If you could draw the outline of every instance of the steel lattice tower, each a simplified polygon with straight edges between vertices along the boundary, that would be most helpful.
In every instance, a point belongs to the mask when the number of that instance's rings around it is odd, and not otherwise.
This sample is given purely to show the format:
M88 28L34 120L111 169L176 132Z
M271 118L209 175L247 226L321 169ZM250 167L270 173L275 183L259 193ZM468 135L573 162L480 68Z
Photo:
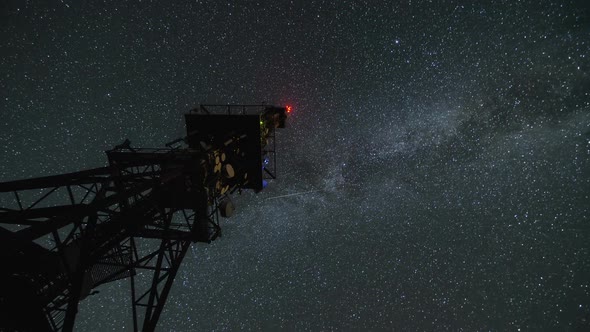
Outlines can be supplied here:
M128 277L130 283L134 330L153 331L161 314L178 269L192 242L213 242L220 234L219 217L230 217L234 208L230 195L243 189L262 190L267 180L276 176L275 128L283 128L290 108L259 105L203 105L185 115L187 135L157 149L132 147L128 140L107 152L109 166L59 175L0 183L0 251L4 265L0 273L0 330L72 331L79 301L90 295L97 286Z

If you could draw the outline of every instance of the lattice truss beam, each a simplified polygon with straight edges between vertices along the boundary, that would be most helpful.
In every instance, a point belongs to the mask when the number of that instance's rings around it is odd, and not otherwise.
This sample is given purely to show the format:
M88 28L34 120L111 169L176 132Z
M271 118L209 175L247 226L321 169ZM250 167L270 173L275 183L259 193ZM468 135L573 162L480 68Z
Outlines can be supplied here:
M13 262L13 273L25 278L41 302L52 330L68 329L72 327L77 308L77 302L89 294L92 289L102 284L124 278L131 280L134 329L150 330L154 328L165 302L174 277L190 243L195 240L195 225L204 225L209 228L208 235L217 236L219 231L217 207L221 196L210 198L215 203L197 217L194 210L162 207L155 192L162 180L161 166L156 163L145 165L121 165L41 178L4 183L0 184L0 199L3 207L0 211L0 225L2 229L2 254ZM135 278L138 270L153 274L152 280L138 287ZM18 262L30 262L36 260L44 263L33 268ZM137 249L138 240L141 248L157 248L148 252ZM147 247L140 242L151 242ZM196 223L197 218L206 222ZM143 314L143 325L140 318Z

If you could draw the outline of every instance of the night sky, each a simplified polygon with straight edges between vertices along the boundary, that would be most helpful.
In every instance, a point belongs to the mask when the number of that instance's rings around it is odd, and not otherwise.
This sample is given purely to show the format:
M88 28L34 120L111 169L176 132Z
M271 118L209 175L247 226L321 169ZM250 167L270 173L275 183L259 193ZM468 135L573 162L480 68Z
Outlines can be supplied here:
M234 196L237 214L222 222L223 236L211 244L193 244L180 270L159 325L160 331L219 330L480 330L584 330L590 328L590 6L587 1L150 1L60 1L1 1L0 10L0 181L61 173L106 165L105 151L129 137L135 147L157 147L184 135L184 113L201 103L262 103L294 106L287 128L278 132L278 177L262 193ZM123 330L132 328L128 280L100 287L100 293L81 302L76 328L82 331Z

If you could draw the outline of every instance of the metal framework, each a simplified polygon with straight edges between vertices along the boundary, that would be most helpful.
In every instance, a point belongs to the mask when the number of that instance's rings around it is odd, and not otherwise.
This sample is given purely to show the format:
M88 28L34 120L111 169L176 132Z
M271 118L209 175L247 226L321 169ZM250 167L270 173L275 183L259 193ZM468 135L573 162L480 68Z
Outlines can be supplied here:
M135 148L127 141L107 152L109 166L60 175L0 183L0 252L6 268L0 272L0 330L38 330L69 331L73 329L79 301L88 296L97 286L127 277L130 281L134 330L153 331L162 312L178 269L192 242L211 242L221 235L219 216L230 216L233 210L230 194L241 189L262 190L264 178L275 178L276 152L273 128L282 128L286 117L285 108L268 106L224 105L229 113L221 115L212 111L219 106L202 105L199 111L186 114L187 136L174 141L159 149ZM151 273L151 280L138 282L137 276ZM232 114L234 108L242 109L242 113ZM254 115L248 114L254 108Z

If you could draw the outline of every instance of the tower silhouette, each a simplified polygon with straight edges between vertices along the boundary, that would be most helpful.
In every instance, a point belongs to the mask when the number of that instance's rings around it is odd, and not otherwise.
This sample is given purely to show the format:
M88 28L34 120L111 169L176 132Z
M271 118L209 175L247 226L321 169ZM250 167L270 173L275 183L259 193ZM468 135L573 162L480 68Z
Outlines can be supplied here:
M0 330L69 331L73 329L79 301L98 291L92 291L100 285L126 278L130 280L130 291L134 330L153 331L161 314L179 267L191 243L198 242L209 243L221 235L219 217L231 217L235 209L230 194L247 189L259 192L276 173L275 128L284 128L287 114L292 108L261 105L202 105L185 115L186 135L167 144L162 148L134 148L128 139L107 152L108 166L64 174L0 183L0 251L4 265L0 273Z

